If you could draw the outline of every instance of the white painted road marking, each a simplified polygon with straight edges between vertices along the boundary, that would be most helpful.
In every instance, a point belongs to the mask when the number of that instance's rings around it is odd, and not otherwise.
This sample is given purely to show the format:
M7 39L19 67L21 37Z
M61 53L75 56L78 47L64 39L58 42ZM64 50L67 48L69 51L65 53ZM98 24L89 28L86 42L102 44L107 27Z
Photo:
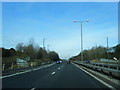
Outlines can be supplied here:
M13 76L26 73L29 72L37 70L51 66L55 64L54 62L53 64L52 64L38 68L31 70L33 69L22 72L15 73L10 75L4 76L1 77L0 75L0 79L1 79Z
M55 72L51 73L54 74L55 74Z
M58 69L60 69L59 67Z
M106 86L112 89L112 90L116 90L114 87L107 83L98 78L85 70L79 67L78 65L74 64L76 66L80 69L94 78Z
M35 88L30 89L33 90L35 90Z

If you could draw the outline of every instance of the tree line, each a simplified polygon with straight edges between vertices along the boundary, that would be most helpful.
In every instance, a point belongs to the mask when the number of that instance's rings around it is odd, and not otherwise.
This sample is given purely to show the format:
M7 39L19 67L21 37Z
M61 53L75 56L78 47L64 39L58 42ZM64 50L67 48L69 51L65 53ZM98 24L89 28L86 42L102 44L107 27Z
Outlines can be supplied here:
M100 60L102 58L109 59L113 59L114 57L118 59L119 61L120 59L120 44L119 44L115 46L110 48L102 47L103 46L95 47L90 48L92 49L86 50L85 50L77 55L70 58L70 60L81 60L81 53L83 53L83 59L86 60L95 60L93 59L98 60Z
M22 43L18 43L15 48L16 49L12 48L8 49L2 48L0 48L0 52L2 52L2 64L6 64L7 68L9 68L13 62L13 64L17 64L16 59L17 58L24 58L28 57L30 58L29 62L36 62L40 64L40 63L50 61L56 61L60 59L58 53L57 53L54 51L49 51L49 52L44 48L40 47L37 45L35 45L34 41L31 41L30 39L29 44L25 45Z

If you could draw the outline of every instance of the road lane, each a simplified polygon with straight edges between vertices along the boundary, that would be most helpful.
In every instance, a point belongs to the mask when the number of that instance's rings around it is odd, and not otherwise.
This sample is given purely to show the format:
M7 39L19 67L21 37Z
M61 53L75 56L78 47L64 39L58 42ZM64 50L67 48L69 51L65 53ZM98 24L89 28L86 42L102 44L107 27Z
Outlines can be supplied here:
M58 67L62 66L60 64L56 64L54 65L53 65L49 67L43 68L39 70L32 71L27 73L22 74L13 76L11 77L9 77L2 79L2 82L3 88L29 88L33 87L34 83L36 83L37 80L41 80L45 77L47 76L54 71L56 71Z
M98 81L84 72L82 71L78 68L72 64L68 64L64 63L65 64L56 64L47 68L42 69L34 71L20 75L15 76L3 79L3 88L108 88L102 84ZM61 69L58 69L59 68Z
M43 81L39 80L34 86L38 88L46 88L44 87L49 88L108 88L93 78L82 71L75 66L71 64L65 64L63 68L61 68L58 72L57 70L56 74L50 77L46 77Z

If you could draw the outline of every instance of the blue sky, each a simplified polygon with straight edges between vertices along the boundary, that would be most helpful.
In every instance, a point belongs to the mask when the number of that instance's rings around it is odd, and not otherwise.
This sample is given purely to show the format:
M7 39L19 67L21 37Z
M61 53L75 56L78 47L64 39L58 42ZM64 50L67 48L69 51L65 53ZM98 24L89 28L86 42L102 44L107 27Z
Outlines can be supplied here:
M2 46L6 48L11 48L11 47L15 48L16 45L21 42L25 44L32 38L34 38L35 42L40 46L42 47L42 41L44 37L45 39L45 45L51 45L49 50L54 50L59 53L60 57L63 58L68 58L72 56L77 55L80 51L81 50L80 45L80 23L77 23L71 22L75 19L80 21L83 20L90 20L90 22L83 23L83 31L84 49L89 49L96 45L106 46L106 37L110 38L109 39L109 45L110 47L114 46L118 44L118 21L117 23L118 17L118 9L117 2L70 2L57 2L36 2L38 3L32 2L17 2L19 3L11 2L4 2L2 5Z

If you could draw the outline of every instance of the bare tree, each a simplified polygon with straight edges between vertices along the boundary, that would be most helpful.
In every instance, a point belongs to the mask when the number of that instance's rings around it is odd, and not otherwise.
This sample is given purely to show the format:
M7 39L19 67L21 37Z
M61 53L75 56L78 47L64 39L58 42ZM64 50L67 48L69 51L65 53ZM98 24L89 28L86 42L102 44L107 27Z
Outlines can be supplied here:
M16 46L16 50L20 52L24 52L23 51L24 48L23 43L18 43Z

